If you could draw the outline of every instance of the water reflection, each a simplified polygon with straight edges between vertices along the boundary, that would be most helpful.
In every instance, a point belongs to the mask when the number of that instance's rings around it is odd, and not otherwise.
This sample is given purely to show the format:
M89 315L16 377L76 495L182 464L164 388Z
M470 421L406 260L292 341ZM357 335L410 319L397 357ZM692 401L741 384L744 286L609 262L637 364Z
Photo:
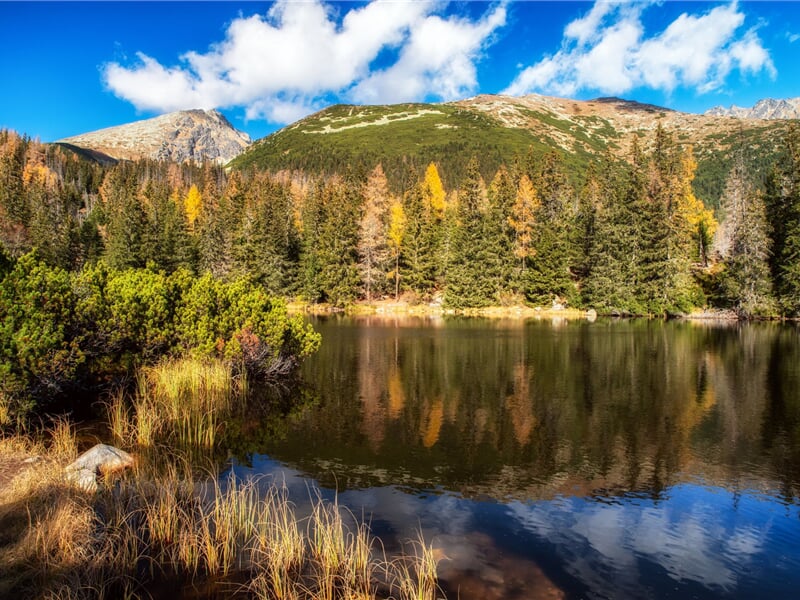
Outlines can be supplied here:
M359 487L395 483L428 487L440 485L462 494L526 500L572 494L643 492L657 498L663 489L692 475L724 487L752 480L778 482L787 498L796 497L800 460L800 391L797 329L772 324L716 327L641 321L600 321L596 323L569 323L555 329L541 322L401 319L368 319L323 319L316 323L326 340L318 356L307 366L306 377L319 395L318 407L291 421L283 441L253 448L303 468L327 484L333 483L325 472L335 468L339 487Z
M372 517L373 529L388 542L412 536L419 525L447 559L439 566L450 592L462 598L662 597L792 597L800 587L798 487L800 480L800 337L796 327L773 324L738 325L617 321L550 324L543 322L399 319L322 319L315 322L324 339L322 350L304 369L314 400L281 423L282 433L244 441L256 473L291 474L301 498L310 483L340 492L340 501Z

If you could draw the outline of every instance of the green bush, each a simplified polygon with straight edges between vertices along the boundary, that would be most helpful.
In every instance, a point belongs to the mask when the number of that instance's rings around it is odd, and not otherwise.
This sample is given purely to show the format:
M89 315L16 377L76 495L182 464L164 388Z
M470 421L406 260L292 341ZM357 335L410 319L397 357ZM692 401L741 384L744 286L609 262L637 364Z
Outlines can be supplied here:
M169 275L144 269L111 270L101 263L75 274L49 267L33 253L22 256L0 285L0 397L9 412L18 417L88 379L132 358L137 362L150 362L162 354L212 356L224 359L253 376L265 378L284 376L296 367L300 360L318 348L321 337L299 317L289 317L284 301L271 298L263 289L245 279L224 283L207 274L197 279L183 269Z

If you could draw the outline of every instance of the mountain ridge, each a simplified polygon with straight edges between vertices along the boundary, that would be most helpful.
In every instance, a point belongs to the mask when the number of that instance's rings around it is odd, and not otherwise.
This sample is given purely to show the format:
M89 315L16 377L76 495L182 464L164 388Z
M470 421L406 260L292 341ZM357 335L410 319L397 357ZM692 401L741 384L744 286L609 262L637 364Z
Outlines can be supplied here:
M225 164L244 150L251 141L248 135L235 129L227 119L217 110L192 109L170 113L151 118L89 132L61 139L55 143L81 148L87 151L96 152L116 160L134 160L143 158L181 162L191 161L198 163L208 160Z
M718 205L732 156L738 148L746 147L753 155L754 167L760 168L776 153L787 121L743 120L675 111L668 108L617 98L601 98L585 101L532 94L525 96L480 95L459 101L433 104L415 103L367 106L335 104L254 142L228 165L232 168L299 171L313 174L334 174L347 167L364 173L381 163L394 190L404 189L431 162L437 162L446 186L458 185L472 156L477 157L484 177L491 177L500 165L510 166L529 155L556 150L562 154L567 170L579 186L588 164L604 156L626 161L634 138L645 148L655 139L655 131L660 125L682 146L692 146L698 165L694 191L714 206Z
M767 98L759 100L750 108L732 105L728 108L721 106L714 107L703 114L710 116L727 117L732 117L742 119L758 119L771 120L800 119L800 97L795 98L779 99Z

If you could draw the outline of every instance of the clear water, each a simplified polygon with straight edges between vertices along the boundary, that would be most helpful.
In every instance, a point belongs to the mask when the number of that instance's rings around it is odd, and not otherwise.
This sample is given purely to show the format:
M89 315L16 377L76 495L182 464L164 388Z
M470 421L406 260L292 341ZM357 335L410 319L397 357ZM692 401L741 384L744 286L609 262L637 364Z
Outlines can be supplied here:
M450 598L800 598L800 329L790 325L623 321L571 322L367 317L315 319L314 325L324 335L322 349L303 367L307 388L298 393L299 408L278 424L248 426L257 433L241 437L237 473L262 474L283 480L300 503L318 490L369 520L390 551L419 532L436 548L442 584Z

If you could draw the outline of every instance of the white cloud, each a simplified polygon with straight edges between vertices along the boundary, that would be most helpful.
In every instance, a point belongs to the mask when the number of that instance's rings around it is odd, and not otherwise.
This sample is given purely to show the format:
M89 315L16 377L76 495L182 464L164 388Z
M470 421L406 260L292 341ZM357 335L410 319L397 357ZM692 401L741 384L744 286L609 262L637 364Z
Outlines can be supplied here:
M658 34L646 36L641 14L651 5L638 2L628 3L597 0L590 12L566 25L561 50L522 70L504 93L515 95L538 92L573 95L580 90L594 90L609 94L622 94L641 85L671 93L677 87L688 87L704 92L721 88L729 74L735 70L750 75L764 71L773 78L776 74L770 55L753 29L740 33L746 17L736 2L716 7L705 13L694 15L683 13Z
M191 51L181 56L179 66L166 66L140 52L137 65L106 64L103 74L106 85L114 94L133 103L140 110L164 112L180 109L243 106L249 119L263 118L275 123L287 123L313 111L330 94L349 99L383 102L423 99L428 96L449 100L477 88L475 64L496 29L505 24L505 8L498 6L476 21L454 16L438 16L444 5L435 0L407 2L376 0L363 7L349 9L340 21L321 0L305 2L278 1L265 16L238 17L228 26L225 39L202 53ZM380 71L372 72L371 64L387 49L396 53L397 61Z
M396 63L386 69L372 74L357 84L353 91L353 98L361 102L400 102L424 98L428 94L442 98L455 98L463 96L478 87L475 63L484 45L494 31L505 24L506 14L505 8L501 6L488 13L478 22L455 18L445 19L435 16L428 17L413 30Z

